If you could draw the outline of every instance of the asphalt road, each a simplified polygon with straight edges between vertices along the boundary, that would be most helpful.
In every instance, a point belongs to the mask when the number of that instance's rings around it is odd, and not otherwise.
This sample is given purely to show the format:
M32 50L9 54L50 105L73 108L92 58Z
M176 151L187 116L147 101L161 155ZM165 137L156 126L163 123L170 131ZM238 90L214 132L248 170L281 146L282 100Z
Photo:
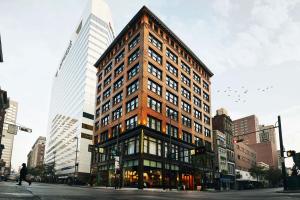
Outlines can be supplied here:
M43 200L89 200L96 199L103 200L107 199L112 200L140 200L149 199L154 200L158 199L165 200L173 200L178 199L182 200L187 199L215 200L218 199L227 200L231 199L238 200L249 200L256 199L263 200L270 199L274 200L295 199L300 199L300 193L279 193L275 192L283 189L268 189L252 190L238 191L216 192L206 192L184 191L179 192L175 191L145 191L124 189L122 190L107 189L70 186L64 185L48 184L34 183L29 187L26 182L23 186L18 186L12 182L0 182L0 200L20 199Z

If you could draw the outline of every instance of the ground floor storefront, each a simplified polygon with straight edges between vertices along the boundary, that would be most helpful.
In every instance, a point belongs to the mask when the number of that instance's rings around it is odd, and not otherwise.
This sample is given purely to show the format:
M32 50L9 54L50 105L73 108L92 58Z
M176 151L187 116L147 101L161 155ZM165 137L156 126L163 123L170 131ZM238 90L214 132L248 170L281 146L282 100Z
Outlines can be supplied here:
M93 183L97 185L111 187L125 187L148 188L166 188L192 190L209 187L213 187L213 158L209 156L205 156L193 163L193 157L190 150L195 148L194 144L185 143L176 138L172 138L155 132L146 128L137 128L129 133L122 135L117 139L110 140L100 145L104 149L103 153L94 153L93 158L92 171ZM119 164L116 164L116 156L119 160Z

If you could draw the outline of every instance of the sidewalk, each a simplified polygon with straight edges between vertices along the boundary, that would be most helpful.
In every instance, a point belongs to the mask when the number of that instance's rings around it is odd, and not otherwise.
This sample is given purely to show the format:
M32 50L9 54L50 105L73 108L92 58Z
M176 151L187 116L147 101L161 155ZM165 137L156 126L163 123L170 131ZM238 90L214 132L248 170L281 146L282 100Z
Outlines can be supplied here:
M113 187L97 186L92 186L94 187L88 186L80 186L84 188L101 189L115 190L130 191L145 191L162 192L191 192L195 193L204 192L216 192L215 190L209 189L205 191L189 190L179 190L175 189L169 190L171 189L165 189L165 190L161 188L142 188L144 189L132 188L124 187L120 189L116 189Z
M0 198L3 199L21 199L28 200L26 199L34 200L38 200L39 198L34 195L29 191L27 189L27 185L25 186L20 186L16 185L16 182L6 182L2 181L1 183L0 181Z

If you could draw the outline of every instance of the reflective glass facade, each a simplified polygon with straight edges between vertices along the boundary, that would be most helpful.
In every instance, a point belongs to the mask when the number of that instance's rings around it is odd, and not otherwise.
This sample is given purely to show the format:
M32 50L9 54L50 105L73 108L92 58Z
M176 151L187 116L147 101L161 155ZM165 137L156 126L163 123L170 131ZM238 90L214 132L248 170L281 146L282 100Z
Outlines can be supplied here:
M48 131L46 148L45 163L55 163L56 174L60 177L66 177L75 172L75 165L77 141L76 136L78 139L78 149L77 153L78 173L90 173L90 160L91 156L88 150L88 145L92 144L95 104L96 70L93 66L98 58L111 42L114 38L109 7L103 1L90 0L85 10L73 36L70 41L56 73L53 82L49 114Z

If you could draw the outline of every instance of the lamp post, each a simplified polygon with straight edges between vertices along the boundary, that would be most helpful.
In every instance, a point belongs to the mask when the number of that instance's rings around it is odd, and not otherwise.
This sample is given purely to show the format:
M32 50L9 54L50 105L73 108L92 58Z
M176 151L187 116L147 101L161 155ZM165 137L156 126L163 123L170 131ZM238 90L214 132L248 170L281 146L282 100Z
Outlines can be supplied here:
M56 155L56 151L54 151L53 154L53 180L55 183L55 161Z
M169 126L168 130L169 138L169 144L167 153L167 157L169 165L169 187L170 191L172 189L171 182L171 148L172 142L171 144L172 137L171 130L172 124L171 126L172 120L172 116L173 118L175 117L174 112L170 112L170 110L168 113L169 117L168 115L169 119Z
M76 179L78 165L77 160L78 146L78 136L75 136L74 139L76 139L76 145L75 158L74 173L74 180L73 178L74 183L73 184L75 183L75 177Z

